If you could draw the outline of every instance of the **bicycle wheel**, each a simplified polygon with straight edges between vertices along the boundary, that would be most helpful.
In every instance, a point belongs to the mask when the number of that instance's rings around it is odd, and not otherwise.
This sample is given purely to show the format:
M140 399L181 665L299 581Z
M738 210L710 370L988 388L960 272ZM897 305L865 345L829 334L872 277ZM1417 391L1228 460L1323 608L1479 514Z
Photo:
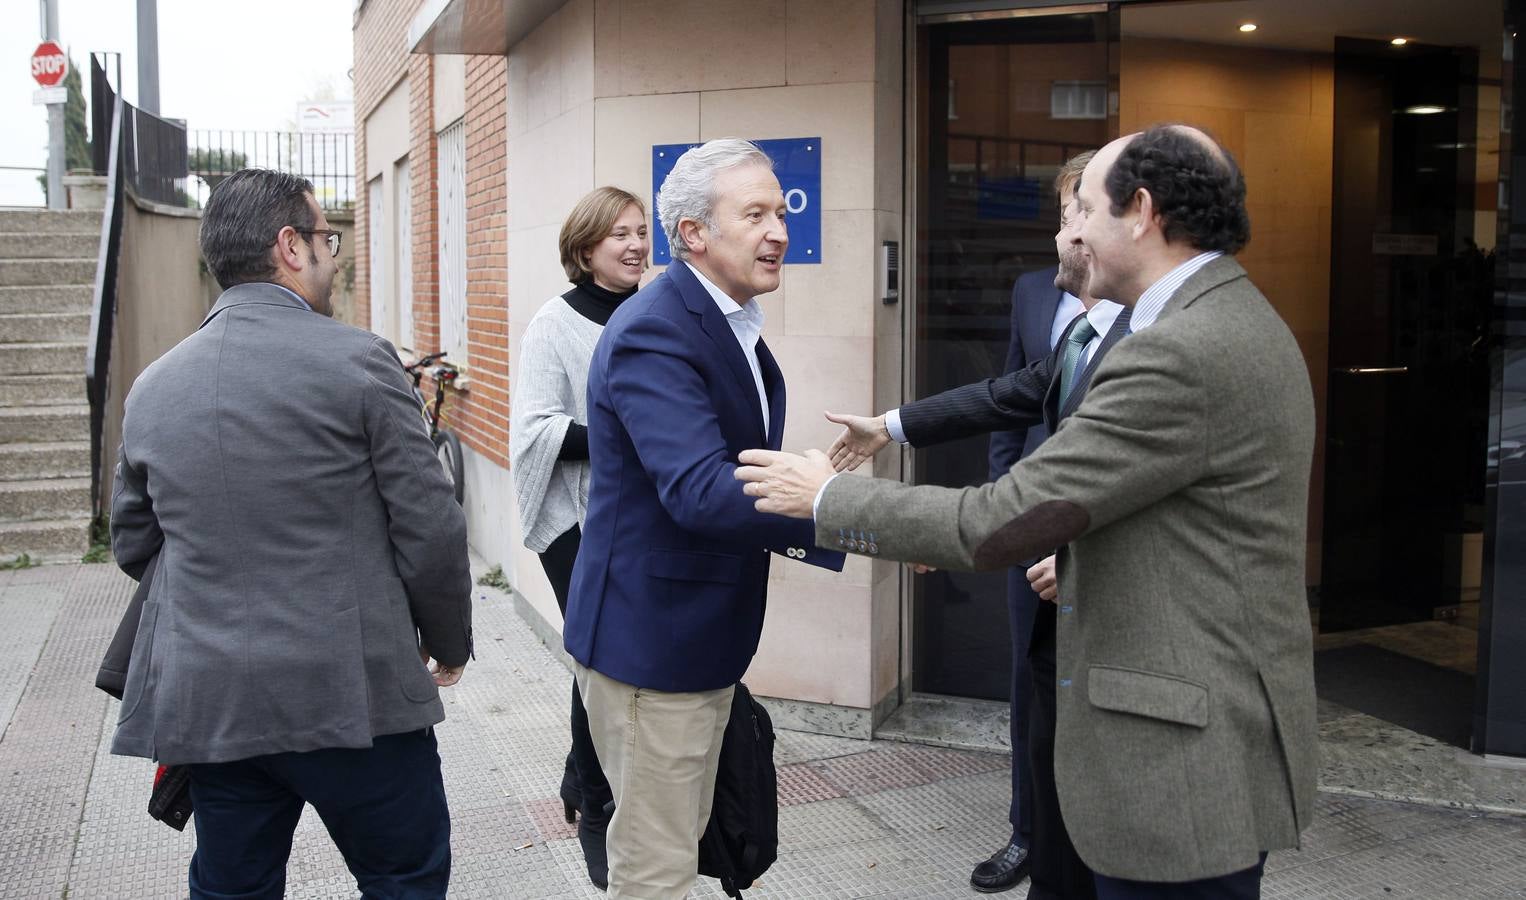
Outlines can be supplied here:
M455 434L447 430L441 429L435 434L434 441L437 457L448 480L451 484L458 503L464 504L464 473L461 443Z

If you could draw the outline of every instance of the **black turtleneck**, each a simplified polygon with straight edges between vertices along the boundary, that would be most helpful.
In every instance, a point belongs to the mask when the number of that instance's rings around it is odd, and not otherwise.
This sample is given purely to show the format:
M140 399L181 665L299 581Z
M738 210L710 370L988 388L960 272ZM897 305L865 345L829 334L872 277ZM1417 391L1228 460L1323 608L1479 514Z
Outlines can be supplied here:
M610 291L596 284L590 277L562 295L562 299L584 318L602 326L607 324L611 316L620 303L634 294L640 288L633 288L624 292ZM589 458L587 430L586 426L574 422L569 425L558 455L558 460L584 460Z
M601 287L589 278L563 294L562 298L577 312L585 318L602 326L607 324L610 317L621 302L633 295L639 288L633 288L624 292L614 292Z

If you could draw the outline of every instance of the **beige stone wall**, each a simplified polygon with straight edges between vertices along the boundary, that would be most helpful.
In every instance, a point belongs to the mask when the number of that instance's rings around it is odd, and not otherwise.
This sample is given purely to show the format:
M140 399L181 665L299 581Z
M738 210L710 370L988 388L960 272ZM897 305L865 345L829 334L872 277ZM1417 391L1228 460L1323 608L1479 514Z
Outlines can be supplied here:
M1122 43L1120 82L1120 130L1125 134L1164 120L1185 122L1208 129L1238 160L1246 177L1253 238L1238 258L1292 330L1304 354L1314 389L1318 427L1309 505L1308 578L1311 585L1319 583L1323 510L1323 452L1328 362L1334 77L1330 55L1142 38L1125 38Z
M563 218L581 195L598 184L615 184L651 201L651 145L733 136L758 139L821 137L823 264L789 266L779 291L760 299L768 318L764 334L790 385L785 448L825 447L835 435L822 410L867 411L900 401L901 307L883 307L874 284L879 241L901 238L901 4L888 0L738 2L734 0L572 0L508 53L508 147L510 360L515 360L524 327L545 299L566 289L554 243ZM868 710L895 687L900 583L894 567L853 558L840 576L781 560L776 565L762 647L747 679L759 694ZM536 558L521 546L517 516L497 545L515 584L548 621L560 618Z
M218 295L218 287L201 262L197 241L200 219L199 211L137 202L125 196L122 239L118 267L118 295L110 370L110 391L103 438L101 494L104 509L109 509L117 449L120 444L124 401L135 380L144 369L198 327Z

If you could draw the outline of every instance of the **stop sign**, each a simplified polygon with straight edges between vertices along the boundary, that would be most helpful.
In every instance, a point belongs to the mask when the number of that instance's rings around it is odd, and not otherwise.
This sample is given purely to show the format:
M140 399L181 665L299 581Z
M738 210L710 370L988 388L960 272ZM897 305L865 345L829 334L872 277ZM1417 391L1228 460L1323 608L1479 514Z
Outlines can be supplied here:
M38 84L44 87L53 87L59 84L67 73L67 58L64 52L55 42L47 41L38 45L31 58L31 74Z

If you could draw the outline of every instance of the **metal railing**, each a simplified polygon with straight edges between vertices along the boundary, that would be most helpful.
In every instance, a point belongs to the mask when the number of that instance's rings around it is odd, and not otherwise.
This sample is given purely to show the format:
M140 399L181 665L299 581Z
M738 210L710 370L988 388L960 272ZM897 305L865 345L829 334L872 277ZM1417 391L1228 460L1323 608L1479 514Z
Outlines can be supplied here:
M126 181L125 122L130 105L113 95L113 114L110 118L109 140L99 142L107 146L106 161L107 191L92 295L91 316L85 364L86 388L90 411L92 510L97 517L102 511L101 484L102 475L104 428L109 396L109 368L117 296L117 271L123 223L124 186Z
M121 164L123 181L140 198L168 205L190 206L183 186L188 172L185 123L163 118L139 109L121 99L107 76L104 61L108 54L91 53L93 164L97 175L107 174L112 164ZM119 145L114 150L111 141L100 139L110 133ZM118 86L120 77L118 58Z
M313 183L315 197L325 210L350 209L355 203L354 134L347 132L321 133L272 131L187 129L184 122L160 117L123 102L122 109L127 121L122 133L126 183L137 197L171 205L202 208L219 182L243 167L258 167L274 169L302 176ZM111 129L116 93L104 65L107 54L92 54L92 84L93 134L106 135ZM105 175L108 164L106 142L98 140L93 145L95 173ZM120 84L120 58L116 81Z
M313 183L315 197L324 210L351 209L355 204L354 133L306 133L279 131L192 130L188 190L195 205L203 205L217 183L242 168L252 166L275 169L304 177Z

